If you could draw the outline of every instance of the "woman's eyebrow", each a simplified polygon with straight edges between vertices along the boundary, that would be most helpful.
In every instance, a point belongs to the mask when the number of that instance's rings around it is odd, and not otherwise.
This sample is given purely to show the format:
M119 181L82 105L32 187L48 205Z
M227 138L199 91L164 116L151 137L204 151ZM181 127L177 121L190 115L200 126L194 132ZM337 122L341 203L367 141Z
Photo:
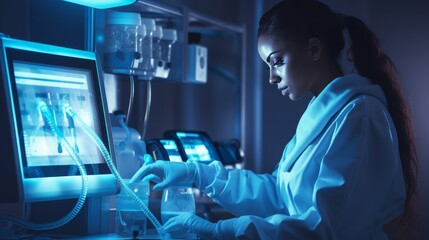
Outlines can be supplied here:
M270 57L274 54L282 50L277 50L272 52L271 52L266 59L266 62L270 62Z

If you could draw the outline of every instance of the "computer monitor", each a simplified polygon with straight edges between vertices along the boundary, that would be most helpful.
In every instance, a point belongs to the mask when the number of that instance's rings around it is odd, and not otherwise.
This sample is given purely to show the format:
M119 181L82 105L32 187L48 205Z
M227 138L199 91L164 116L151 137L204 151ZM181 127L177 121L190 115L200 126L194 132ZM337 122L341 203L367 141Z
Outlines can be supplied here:
M1 159L0 174L1 190L0 203L29 202L45 201L75 198L79 196L82 186L82 179L74 161L64 147L57 139L44 116L36 104L36 99L45 102L53 116L53 120L84 164L88 175L88 196L105 195L115 194L118 190L115 177L110 171L102 155L95 144L71 117L67 115L62 107L66 102L78 115L102 140L112 154L112 145L109 120L103 85L99 75L95 53L73 49L8 38L0 38L0 62L1 66L0 105L2 122L0 126L1 142Z

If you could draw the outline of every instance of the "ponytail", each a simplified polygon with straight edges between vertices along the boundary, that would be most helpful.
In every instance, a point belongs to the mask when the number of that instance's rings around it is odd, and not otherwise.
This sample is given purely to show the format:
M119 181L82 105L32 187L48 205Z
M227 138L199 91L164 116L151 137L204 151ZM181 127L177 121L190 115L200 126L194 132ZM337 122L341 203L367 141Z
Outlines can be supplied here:
M345 17L346 26L350 36L351 44L349 51L354 62L355 67L359 74L368 78L376 84L380 85L386 96L388 104L388 110L392 118L396 128L398 138L400 154L406 190L405 212L401 220L412 213L412 199L415 194L417 175L417 157L411 122L407 105L405 101L396 77L397 72L395 66L390 59L380 47L378 40L374 34L360 19L350 16Z

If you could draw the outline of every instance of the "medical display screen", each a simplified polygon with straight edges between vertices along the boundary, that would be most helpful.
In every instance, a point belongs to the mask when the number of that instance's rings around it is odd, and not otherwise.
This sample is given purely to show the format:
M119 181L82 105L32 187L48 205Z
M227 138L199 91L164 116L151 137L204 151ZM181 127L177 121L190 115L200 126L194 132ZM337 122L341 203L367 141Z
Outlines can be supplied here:
M206 138L204 138L202 134L197 133L187 132L177 132L176 134L181 143L188 160L203 161L208 161L217 160L214 155L209 148L209 143L208 143Z
M175 162L182 162L182 159L180 154L176 143L174 140L162 139L160 141L164 148L166 150L170 161Z
M0 202L16 203L27 202L52 201L79 197L82 192L82 172L87 172L87 196L101 196L114 194L118 192L117 182L98 147L85 130L90 129L98 136L110 153L113 146L111 139L110 124L102 80L99 75L96 54L92 52L4 37L0 37L0 104L2 120L0 128L3 150L0 182L10 184L8 192L0 194ZM86 171L80 171L77 161L81 161ZM115 163L113 154L111 159Z
M107 145L106 129L101 129L105 125L99 90L98 81L95 62L91 60L57 56L46 54L16 50L9 50L9 69L14 102L14 113L17 124L20 144L21 162L25 178L32 178L80 175L75 162L65 147L57 138L49 124L48 120L38 107L37 103L40 101L44 102L51 113L53 122L60 130L69 144L85 165L89 175L110 173L97 146L83 130L78 122L65 112L64 107L68 105L88 127L92 129Z
M86 164L102 163L103 160L96 146L91 144L91 139L75 124L75 120L66 113L62 106L68 103L72 108L84 122L96 132L100 132L95 122L98 122L98 117L93 110L95 109L94 101L92 95L91 76L89 70L68 68L58 66L37 64L28 62L14 61L13 65L21 119L26 159L26 163L27 167L40 166L73 165L74 161L55 136L41 111L37 107L35 99L43 100L47 105L53 116L54 123L58 126L67 140L79 155L82 161Z

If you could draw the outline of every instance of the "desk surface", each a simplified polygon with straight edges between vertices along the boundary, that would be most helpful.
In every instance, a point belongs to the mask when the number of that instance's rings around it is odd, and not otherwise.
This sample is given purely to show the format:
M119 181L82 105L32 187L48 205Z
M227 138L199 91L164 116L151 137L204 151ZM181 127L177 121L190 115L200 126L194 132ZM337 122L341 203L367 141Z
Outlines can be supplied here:
M84 237L72 238L68 238L66 239L86 240L106 239L131 239L133 238L120 236L114 233L108 233L110 234L98 235L88 236ZM138 238L136 239L140 239L145 240L147 239L152 240L158 240L163 239L157 234L156 229L149 229L148 228L147 233L144 237ZM164 238L167 239L171 239L178 240L182 239L185 240L196 239L195 236L196 235L191 234L190 233L189 238Z

